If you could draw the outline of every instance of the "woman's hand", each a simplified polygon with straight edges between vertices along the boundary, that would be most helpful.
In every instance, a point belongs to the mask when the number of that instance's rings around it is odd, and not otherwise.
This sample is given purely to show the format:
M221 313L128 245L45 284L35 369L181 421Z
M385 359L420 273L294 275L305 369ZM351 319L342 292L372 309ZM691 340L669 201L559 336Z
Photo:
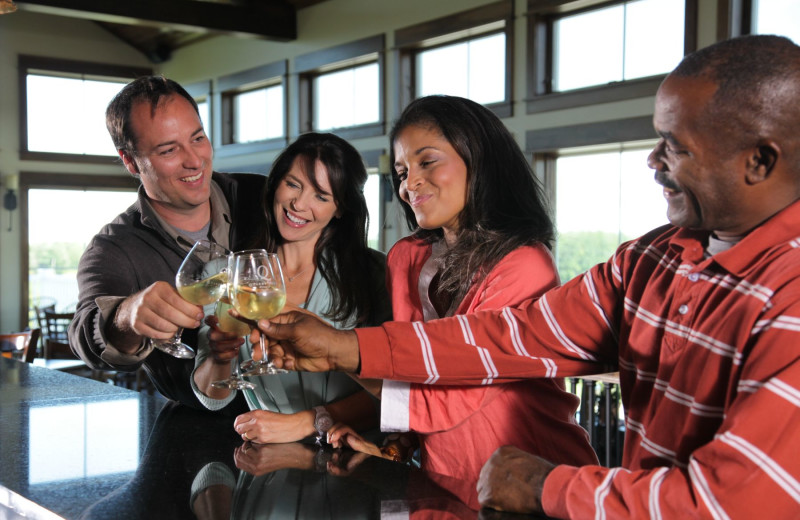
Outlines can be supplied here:
M309 470L315 468L314 458L317 451L314 447L296 443L291 443L279 445L257 445L248 442L237 448L234 453L234 462L238 468L252 475L257 476L288 468Z
M366 440L355 432L352 428L342 423L336 423L327 433L327 441L335 448L341 448L348 447L352 450L370 455L387 458L381 452L378 446Z
M315 433L314 426L315 413L312 409L292 414L285 414L262 410L254 410L238 416L234 422L234 428L238 434L242 436L243 440L262 444L295 442Z
M231 360L238 356L239 350L245 340L240 336L225 332L218 328L218 317L211 315L206 317L204 321L210 328L207 335L209 342L209 346L211 353L211 359L216 363L230 365Z

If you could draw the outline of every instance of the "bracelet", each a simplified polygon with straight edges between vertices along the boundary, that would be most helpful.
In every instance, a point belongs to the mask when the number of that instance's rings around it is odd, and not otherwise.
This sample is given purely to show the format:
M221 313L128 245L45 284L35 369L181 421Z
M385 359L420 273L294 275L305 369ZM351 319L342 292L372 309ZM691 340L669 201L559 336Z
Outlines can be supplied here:
M314 427L318 434L315 442L320 445L325 441L326 433L334 424L333 420L330 414L324 406L317 406L313 408L315 414Z

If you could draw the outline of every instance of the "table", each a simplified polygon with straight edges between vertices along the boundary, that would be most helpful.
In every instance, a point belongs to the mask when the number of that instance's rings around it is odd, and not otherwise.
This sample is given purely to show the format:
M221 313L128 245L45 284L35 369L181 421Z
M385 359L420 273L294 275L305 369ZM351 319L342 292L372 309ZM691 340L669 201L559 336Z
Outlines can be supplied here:
M158 396L137 392L6 358L0 359L0 518L130 519L261 518L340 518L344 519L401 518L420 515L430 518L525 518L519 515L478 513L473 484L423 472L402 464L350 452L340 452L303 443L257 446L242 441L232 428L233 416L191 409Z

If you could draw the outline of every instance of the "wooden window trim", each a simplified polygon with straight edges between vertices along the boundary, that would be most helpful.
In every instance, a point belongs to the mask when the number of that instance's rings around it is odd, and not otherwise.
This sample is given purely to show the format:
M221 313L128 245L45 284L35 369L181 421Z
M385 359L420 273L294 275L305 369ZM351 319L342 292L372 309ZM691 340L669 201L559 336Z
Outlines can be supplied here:
M29 285L28 281L29 265L29 248L28 239L29 231L28 212L29 202L28 197L30 189L58 189L87 190L126 189L138 190L139 181L129 174L119 175L96 175L30 172L22 171L19 175L19 204L17 210L20 228L19 235L20 267L20 308L19 322L22 329L28 325L29 299ZM120 208L121 214L127 208Z
M624 100L653 95L666 74L617 82L562 92L553 92L551 74L553 63L552 25L555 19L570 15L623 3L626 0L604 1L582 1L554 0L542 2L541 0L528 0L527 68L526 75L527 92L526 107L527 114ZM684 55L692 52L697 49L697 25L698 5L697 0L685 0Z
M271 151L285 147L288 142L288 64L286 60L275 62L236 73L219 77L217 81L217 92L212 94L212 121L219 121L216 127L212 143L220 143L215 146L215 152L220 157L229 157L244 154ZM238 94L247 91L280 84L283 88L284 117L283 124L283 137L272 138L250 143L233 143L233 131L234 121L233 98Z
M32 71L36 71L71 74L85 76L96 76L102 78L128 78L132 80L138 77L149 75L153 73L152 69L82 61L61 59L28 55L18 55L19 130L20 148L19 156L21 160L72 162L92 164L111 164L115 161L115 157L86 154L76 154L30 151L28 147L27 96L27 75Z
M333 47L312 52L295 58L295 71L298 75L298 109L295 113L298 135L291 136L294 138L303 133L314 131L313 114L313 81L319 75L355 65L354 61L361 57L376 54L379 73L379 113L377 122L363 125L329 130L347 139L385 135L385 101L386 97L385 78L385 36L381 34Z
M514 3L510 0L502 0L497 2L458 13L396 30L394 34L396 62L395 72L398 83L398 94L395 98L395 112L399 114L416 96L415 88L417 72L414 65L416 55L421 51L432 47L425 44L430 40L452 34L456 34L493 23L502 21L506 23L502 29L490 30L480 36L503 32L506 36L506 76L505 99L500 102L485 105L500 118L513 116L514 13ZM439 45L447 45L474 39L479 35L465 34Z

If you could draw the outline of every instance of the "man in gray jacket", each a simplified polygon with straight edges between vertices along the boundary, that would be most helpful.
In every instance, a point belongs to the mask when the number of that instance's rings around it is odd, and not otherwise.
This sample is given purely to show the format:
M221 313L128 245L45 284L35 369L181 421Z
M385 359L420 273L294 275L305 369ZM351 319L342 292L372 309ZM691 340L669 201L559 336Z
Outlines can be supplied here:
M252 233L262 215L260 199L265 176L249 174L223 174L212 171L213 149L205 133L195 101L178 83L159 76L138 78L125 86L109 104L106 115L107 126L125 168L141 181L137 202L100 230L90 243L80 261L78 274L79 304L69 332L70 346L90 367L134 372L142 364L158 391L168 398L196 408L202 408L190 387L190 375L194 366L193 359L180 359L153 348L149 339L168 340L180 327L184 328L183 341L194 348L197 343L197 330L203 318L202 308L184 301L174 288L175 275L183 259L196 240L204 237L233 250L245 248L253 239Z

